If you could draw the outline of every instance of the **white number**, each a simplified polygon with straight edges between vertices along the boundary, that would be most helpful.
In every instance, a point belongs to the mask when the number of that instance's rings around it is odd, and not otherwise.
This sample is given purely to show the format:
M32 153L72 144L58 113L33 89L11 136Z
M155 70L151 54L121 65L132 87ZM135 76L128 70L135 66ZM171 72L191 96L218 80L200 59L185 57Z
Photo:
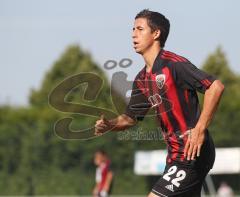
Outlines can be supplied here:
M180 185L179 181L183 181L181 180L185 179L186 175L186 172L183 170L178 171L178 173L177 171L177 168L176 166L173 166L167 170L169 171L163 176L163 180L164 179L168 181L170 181L171 179L170 175L171 175L175 174L177 172L177 173L176 175L176 176L177 177L172 179L171 183L177 187L181 186Z
M168 176L173 174L177 171L177 167L176 166L172 166L172 167L168 169L168 171L163 177L165 180L170 181L171 178Z
M171 181L173 185L175 185L177 187L181 186L180 185L179 181L182 181L186 176L186 172L182 170L180 170L176 175L177 178L175 178Z

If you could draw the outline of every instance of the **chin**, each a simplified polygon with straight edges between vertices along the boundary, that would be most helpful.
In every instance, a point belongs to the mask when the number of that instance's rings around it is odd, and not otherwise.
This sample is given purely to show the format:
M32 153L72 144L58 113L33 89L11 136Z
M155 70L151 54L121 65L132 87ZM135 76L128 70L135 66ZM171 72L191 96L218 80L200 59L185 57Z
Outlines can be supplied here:
M142 54L142 51L139 49L135 49L135 52L139 54Z

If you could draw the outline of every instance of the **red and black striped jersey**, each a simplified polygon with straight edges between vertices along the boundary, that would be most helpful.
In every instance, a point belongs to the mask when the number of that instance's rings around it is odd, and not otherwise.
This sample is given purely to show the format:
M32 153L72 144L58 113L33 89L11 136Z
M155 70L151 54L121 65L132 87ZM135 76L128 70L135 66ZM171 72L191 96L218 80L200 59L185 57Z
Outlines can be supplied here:
M197 91L203 93L210 87L215 78L199 69L184 57L162 49L159 53L150 72L146 72L146 66L138 73L134 81L130 101L127 107L125 114L134 119L138 120L142 120L150 108L154 108L157 120L162 130L162 133L167 144L168 150L168 155L167 162L176 161L184 161L184 146L187 140L187 136L183 138L178 137L189 129L195 127L200 115L200 108L197 93Z
M98 190L99 194L104 188L105 183L106 184L107 179L107 175L111 170L111 164L110 160L108 160L104 162L99 165L96 170L96 183L98 183Z

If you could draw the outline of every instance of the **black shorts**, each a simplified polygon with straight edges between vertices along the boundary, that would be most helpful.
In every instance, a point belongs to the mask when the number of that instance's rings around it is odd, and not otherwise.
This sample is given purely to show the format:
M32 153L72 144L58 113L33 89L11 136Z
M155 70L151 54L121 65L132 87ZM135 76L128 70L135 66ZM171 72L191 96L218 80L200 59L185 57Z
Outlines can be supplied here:
M185 165L181 163L175 162L166 165L163 176L162 176L154 186L152 190L153 193L161 197L171 196L184 197L200 197L201 195L201 189L205 178L210 169L211 168L197 168L196 165Z
M215 149L213 141L207 130L205 138L205 141L201 149L200 157L198 157L193 161L189 161L179 162L175 161L171 163L166 165L163 175L153 187L152 192L157 195L163 197L167 196L186 197L201 197L201 189L205 178L207 174L213 166L215 158Z

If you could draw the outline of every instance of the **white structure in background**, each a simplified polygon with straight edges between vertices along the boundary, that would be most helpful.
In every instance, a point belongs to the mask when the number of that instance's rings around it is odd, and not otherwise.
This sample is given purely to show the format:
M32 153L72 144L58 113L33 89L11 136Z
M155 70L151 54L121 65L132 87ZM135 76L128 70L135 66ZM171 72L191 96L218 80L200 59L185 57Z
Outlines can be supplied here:
M134 170L135 174L140 175L159 175L163 173L165 167L166 161L167 151L163 150L155 150L153 151L137 151L135 154L134 166Z
M210 174L233 174L240 173L240 148L217 148L216 151L216 157L215 162L213 168L210 172Z
M135 174L140 175L161 175L164 170L167 153L167 151L163 150L154 150L152 151L138 151L135 153L134 170ZM240 173L240 148L217 148L216 151L216 157L213 169L210 172L210 174L231 174Z

